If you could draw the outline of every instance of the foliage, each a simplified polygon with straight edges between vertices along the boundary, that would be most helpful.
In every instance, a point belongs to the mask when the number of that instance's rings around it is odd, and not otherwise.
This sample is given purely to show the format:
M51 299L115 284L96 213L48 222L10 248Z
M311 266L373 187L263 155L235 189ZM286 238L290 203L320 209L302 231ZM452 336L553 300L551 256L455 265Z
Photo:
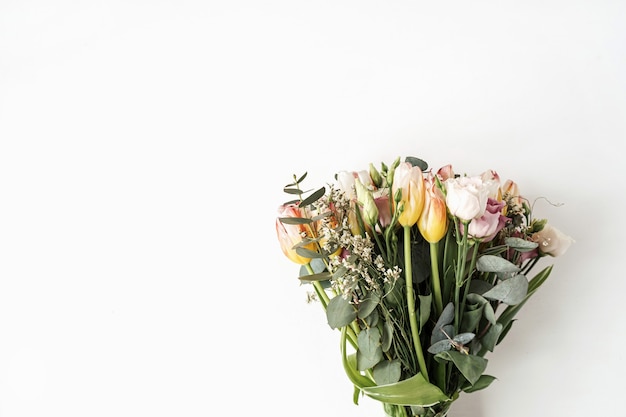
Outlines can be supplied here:
M505 338L519 310L547 279L553 269L551 264L529 279L539 260L544 257L561 255L573 241L543 219L534 219L530 204L519 193L517 183L508 180L502 184L496 171L488 170L477 176L456 175L450 164L434 172L423 159L409 157L357 172L342 171L336 174L334 184L304 192L301 187L307 175L297 176L283 190L295 198L283 204L276 222L277 233L282 249L289 258L302 265L299 280L315 289L311 297L322 304L329 327L340 331L342 366L357 392L381 402L390 416L442 416L461 392L471 393L488 387L496 378L486 373L487 355Z

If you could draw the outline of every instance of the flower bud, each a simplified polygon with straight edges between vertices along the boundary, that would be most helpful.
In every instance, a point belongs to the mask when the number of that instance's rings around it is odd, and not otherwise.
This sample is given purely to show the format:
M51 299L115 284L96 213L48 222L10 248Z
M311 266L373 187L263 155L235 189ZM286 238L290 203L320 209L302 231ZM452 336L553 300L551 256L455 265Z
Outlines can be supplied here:
M375 187L379 188L383 185L383 180L379 172L374 166L371 162L369 165L369 174L373 183Z
M362 207L362 211L363 217L367 224L373 227L377 224L379 214L378 209L373 197L372 192L365 187L358 178L355 182L356 192L357 196L357 200Z

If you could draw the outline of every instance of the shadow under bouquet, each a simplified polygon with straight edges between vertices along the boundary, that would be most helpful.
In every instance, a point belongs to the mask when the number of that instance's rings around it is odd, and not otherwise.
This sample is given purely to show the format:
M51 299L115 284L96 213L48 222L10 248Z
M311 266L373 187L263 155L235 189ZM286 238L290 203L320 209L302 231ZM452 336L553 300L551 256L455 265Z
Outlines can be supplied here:
M283 189L292 199L280 206L276 224L277 237L283 252L292 261L300 265L299 281L312 286L311 297L323 307L329 328L338 330L342 363L347 376L355 388L353 400L356 405L362 395L381 402L387 415L393 417L444 417L461 393L471 393L488 387L496 378L486 373L488 355L507 335L518 312L551 274L551 264L529 278L540 258L561 256L574 240L543 220L533 218L531 205L520 193L514 180L501 181L496 171L488 170L476 176L458 175L450 164L433 171L421 158L407 157L361 171L336 173L333 182L321 188L307 190L302 187L307 174L297 177Z

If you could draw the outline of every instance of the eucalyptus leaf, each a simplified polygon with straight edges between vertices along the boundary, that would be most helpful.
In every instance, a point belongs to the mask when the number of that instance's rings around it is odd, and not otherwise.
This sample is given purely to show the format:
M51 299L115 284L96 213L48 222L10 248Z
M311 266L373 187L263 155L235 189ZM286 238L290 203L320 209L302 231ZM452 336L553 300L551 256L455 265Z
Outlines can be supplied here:
M325 272L309 275L301 276L299 277L300 281L307 283L309 282L320 281L325 281L330 279L331 278L331 274L329 272L325 271Z
M406 157L405 158L405 162L411 163L410 164L414 167L419 167L422 171L426 171L428 168L428 163L425 161L419 158L408 156Z
M521 274L518 274L508 280L502 281L489 291L483 294L484 297L488 299L500 301L508 305L514 305L523 301L527 294L528 286L528 282L525 276Z
M486 369L488 361L480 356L464 354L456 351L451 350L447 351L441 352L435 356L436 359L453 362L456 367L472 386L475 384Z
M315 202L321 198L325 193L325 187L322 187L313 193L303 200L302 201L299 206L301 207L305 207Z
M382 359L381 338L380 331L376 328L369 328L361 331L357 337L358 344L357 357L357 369L360 371L364 371L376 365Z
M463 315L461 327L463 329L469 331L475 330L478 326L483 315L483 311L484 307L483 305L479 305L477 309L471 310L466 310Z
M395 383L399 381L401 376L401 364L399 360L383 360L376 365L373 369L373 375L374 379L378 385L383 385Z
M393 325L386 320L382 322L381 333L381 348L383 352L387 352L390 348L392 344L393 340L394 331L393 329Z
M380 301L380 297L376 294L371 291L365 298L358 306L358 317L362 319L367 317L375 310L378 305Z
M432 344L427 350L431 354L435 355L441 352L449 350L452 348L452 345L448 339L446 338L447 339L440 340Z
M431 336L431 344L435 343L442 340L448 340L448 337L454 337L454 327L452 324L448 324L441 327L433 329L433 332Z
M368 327L376 327L378 324L379 318L379 314L377 310L373 310L364 320L366 323Z
M435 328L438 328L444 325L452 323L454 319L454 304L450 301L444 308L442 312L435 325Z
M326 312L328 324L331 328L336 329L347 326L357 318L357 312L355 307L340 295L334 297L329 301Z
M481 295L493 288L493 285L490 283L480 279L473 279L470 283L469 292L472 293Z
M526 302L538 289L548 278L552 270L553 266L551 265L542 270L529 281L527 294L523 301L513 306L509 306L502 312L498 318L498 322L503 324L506 332L508 325Z
M303 257L313 259L320 258L324 258L325 255L316 251L311 250L303 247L296 247L295 250L297 254Z
M294 217L279 217L279 221L284 224L292 225L296 225L309 224L313 222L312 220L308 218Z
M511 262L499 256L493 255L483 255L478 258L476 263L476 267L479 271L483 272L508 273L513 273L517 272L521 269Z
M537 243L520 238L516 237L507 237L504 241L506 245L520 252L528 252L533 250L538 247Z
M481 340L482 346L492 352L497 344L501 332L503 328L502 324L497 323L496 325L491 325L486 333L482 336Z

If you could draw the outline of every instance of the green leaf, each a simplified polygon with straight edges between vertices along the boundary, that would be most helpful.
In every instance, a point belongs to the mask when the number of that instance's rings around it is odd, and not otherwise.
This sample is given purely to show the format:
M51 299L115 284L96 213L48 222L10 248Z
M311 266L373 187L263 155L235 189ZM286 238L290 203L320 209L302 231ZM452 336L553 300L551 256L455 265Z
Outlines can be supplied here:
M358 344L357 357L357 369L360 371L364 371L374 366L382 360L381 336L378 328L369 328L361 331L357 337Z
M356 362L355 355L347 355L346 349L347 335L347 327L341 328L341 350L342 362L346 374L353 384L367 395L376 400L389 404L430 406L441 402L450 400L438 387L426 381L423 376L419 373L408 379L391 384L386 384L377 386L373 381L356 370Z
M525 276L521 274L519 274L507 280L502 281L490 290L483 294L483 297L493 300L497 300L509 305L514 305L520 303L524 299L527 294L528 286L528 282Z
M299 206L300 207L306 207L306 206L311 204L320 199L325 193L326 192L325 187L322 187L303 200L302 201Z
M457 351L442 351L434 357L437 359L454 362L454 364L464 377L473 385L476 383L487 367L487 360L479 356L463 354Z
M316 251L311 250L303 247L296 247L295 250L297 254L306 258L314 259L318 258L322 258L325 256L324 255Z
M317 281L325 281L330 279L331 278L331 274L329 272L325 271L325 272L309 275L301 276L299 278L301 282L307 283Z
M504 328L504 332L500 339L501 340L510 328L510 324L515 316L526 302L548 278L552 270L553 266L551 265L542 270L529 281L527 294L521 302L513 306L509 306L502 312L498 318L498 323L502 324Z
M394 383L398 382L401 376L401 364L399 360L383 360L374 367L373 372L374 379L378 385L382 385Z
M425 380L420 372L413 377L391 384L366 387L362 388L363 393L376 400L385 403L411 406L409 405L430 406L450 399L436 386L430 383Z
M382 322L381 341L381 348L383 352L387 352L390 348L392 344L393 340L393 333L394 335L393 325L386 320Z
M494 376L486 375L481 375L474 385L463 388L463 392L470 393L478 391L488 387L496 378Z
M513 273L517 272L521 269L511 262L499 256L493 255L484 255L479 257L476 263L476 267L479 271L484 272L507 273Z
M289 188L285 187L283 190L285 193L293 195L300 195L304 193L302 190L294 188Z
M421 330L428 320L430 316L431 308L432 296L431 294L425 295L418 294L419 302L419 329Z
M485 335L481 339L482 347L487 349L492 352L497 344L501 333L503 328L502 324L498 323L496 325L491 325Z
M294 225L309 224L313 222L312 220L308 218L294 217L279 217L278 219L281 223L290 225Z
M410 164L414 167L419 167L422 171L426 171L428 168L428 163L423 160L419 158L408 156L405 158L405 162L411 163Z
M516 237L507 237L504 241L506 245L520 252L528 252L533 250L538 247L537 243L520 238Z
M375 310L378 305L380 301L379 296L374 293L370 292L366 298L359 304L358 309L358 317L362 319L366 318Z
M328 323L331 328L336 329L346 326L356 319L357 313L356 308L340 295L334 297L330 300L326 310Z

